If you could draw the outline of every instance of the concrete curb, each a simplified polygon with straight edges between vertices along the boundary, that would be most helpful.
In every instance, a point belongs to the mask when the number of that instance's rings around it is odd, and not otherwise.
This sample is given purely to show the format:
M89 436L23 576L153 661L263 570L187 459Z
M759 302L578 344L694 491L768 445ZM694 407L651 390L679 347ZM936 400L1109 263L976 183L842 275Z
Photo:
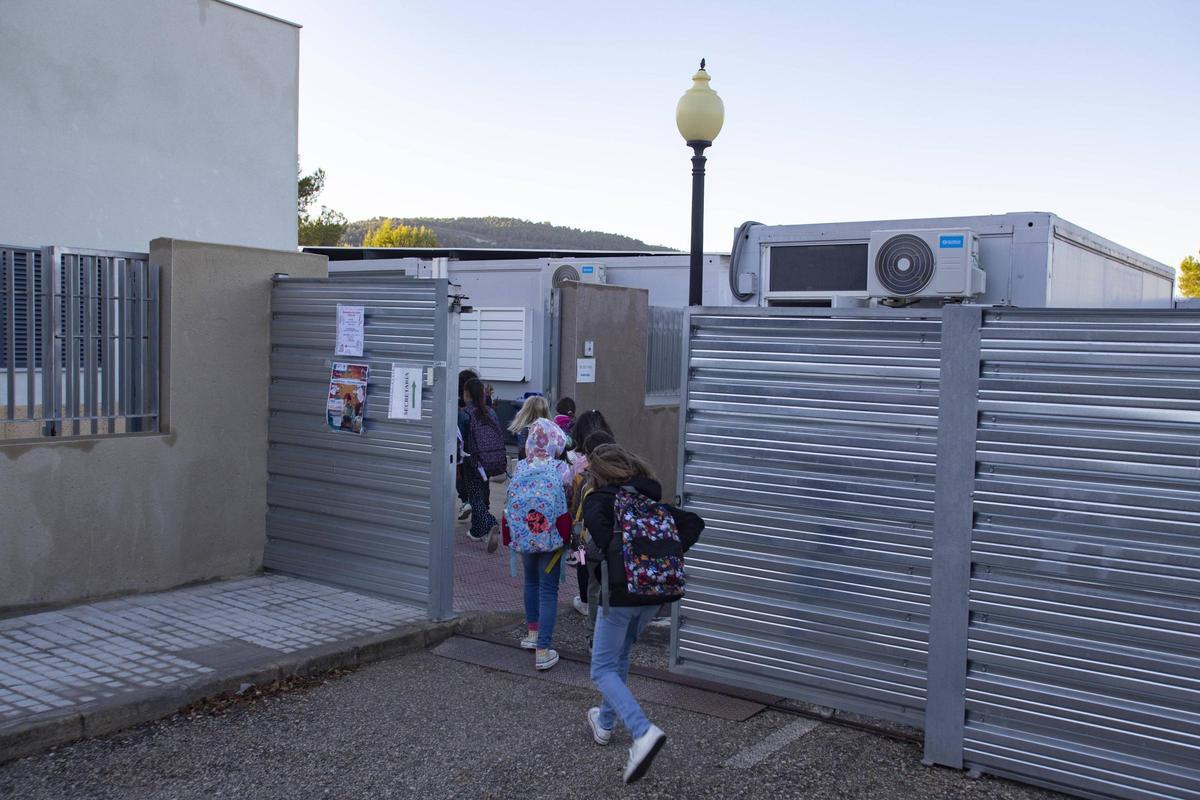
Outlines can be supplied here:
M461 616L449 621L415 623L389 631L281 655L275 660L258 664L243 664L224 671L159 688L135 691L80 706L60 714L0 724L0 763L30 755L49 748L82 739L101 736L140 724L171 716L192 703L238 689L243 684L261 684L292 676L311 676L335 669L352 668L430 648L458 633L480 634L499 626L517 621L520 614L493 612L464 612Z

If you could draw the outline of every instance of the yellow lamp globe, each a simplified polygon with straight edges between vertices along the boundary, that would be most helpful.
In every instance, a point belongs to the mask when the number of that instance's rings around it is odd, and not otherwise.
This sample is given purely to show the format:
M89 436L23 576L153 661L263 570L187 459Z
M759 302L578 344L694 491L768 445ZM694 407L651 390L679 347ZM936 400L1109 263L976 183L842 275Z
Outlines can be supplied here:
M705 68L705 63L702 59L700 68L693 77L693 86L686 91L677 104L676 117L677 126L680 133L687 142L703 142L712 143L723 126L724 110L723 102L719 96L709 85L710 77Z

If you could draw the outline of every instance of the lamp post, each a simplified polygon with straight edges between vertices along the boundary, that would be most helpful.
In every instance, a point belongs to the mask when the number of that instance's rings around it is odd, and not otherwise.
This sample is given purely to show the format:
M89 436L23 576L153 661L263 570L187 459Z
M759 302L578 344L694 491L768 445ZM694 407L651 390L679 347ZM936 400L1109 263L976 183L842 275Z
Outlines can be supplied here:
M709 86L710 78L701 59L700 68L693 77L693 86L686 91L677 104L676 119L678 130L694 153L692 158L693 170L691 240L689 280L689 306L703 305L703 214L705 161L704 150L710 146L722 128L724 115L723 101Z

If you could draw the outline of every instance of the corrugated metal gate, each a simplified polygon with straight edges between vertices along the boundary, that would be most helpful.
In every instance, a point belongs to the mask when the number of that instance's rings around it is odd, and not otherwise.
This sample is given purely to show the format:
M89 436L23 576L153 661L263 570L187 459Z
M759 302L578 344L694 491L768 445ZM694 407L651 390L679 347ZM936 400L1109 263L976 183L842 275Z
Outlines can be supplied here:
M448 617L452 606L453 515L452 510L456 420L453 414L457 332L446 281L358 275L323 279L278 279L273 288L267 540L264 562L268 568L386 596L427 607L432 619ZM368 363L370 374L363 434L331 431L324 414L333 361ZM421 421L388 419L392 365L423 368L433 379L423 388ZM337 304L365 306L364 357L334 356Z
M1012 311L950 306L942 321L875 313L697 310L690 315L680 479L686 504L709 518L710 528L689 559L689 597L678 607L672 666L688 672L925 727L927 760L952 766L969 766L1089 797L1200 799L1200 328L1200 311Z
M1200 796L1200 316L1193 312L994 311L983 316L971 572L964 760L985 770L1103 795L1194 800Z
M687 353L686 402L680 484L687 505L707 519L707 532L689 556L689 590L680 608L673 653L679 670L765 688L839 708L919 725L924 708L940 344L940 321L902 312L886 319L859 315L831 320L827 312L731 311L692 313Z

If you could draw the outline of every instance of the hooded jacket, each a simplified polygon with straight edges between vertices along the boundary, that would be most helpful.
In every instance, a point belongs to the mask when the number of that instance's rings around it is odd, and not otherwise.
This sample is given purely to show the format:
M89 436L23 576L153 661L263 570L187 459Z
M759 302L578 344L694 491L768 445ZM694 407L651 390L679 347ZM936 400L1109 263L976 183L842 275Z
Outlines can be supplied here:
M599 549L606 554L610 584L610 605L621 607L663 604L663 599L629 594L626 584L625 567L620 541L615 532L615 500L619 486L611 485L595 489L587 496L583 506L583 518L589 534ZM697 514L668 505L675 520L684 553L695 544L704 528L704 521ZM627 482L644 495L656 501L661 501L662 493L660 484L655 480L636 475ZM597 582L601 579L601 565L588 563Z

